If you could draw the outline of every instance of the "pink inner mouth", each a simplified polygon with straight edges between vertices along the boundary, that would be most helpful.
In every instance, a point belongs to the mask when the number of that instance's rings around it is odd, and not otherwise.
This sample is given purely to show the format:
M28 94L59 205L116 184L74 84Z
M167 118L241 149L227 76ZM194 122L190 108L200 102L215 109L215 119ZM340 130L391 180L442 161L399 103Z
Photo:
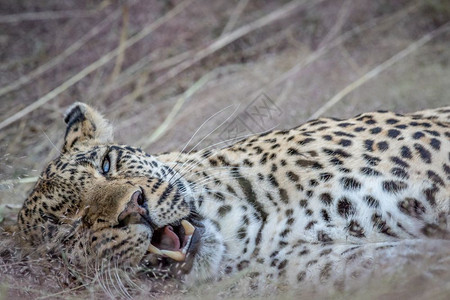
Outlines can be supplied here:
M197 250L199 240L202 230L198 229L187 220L181 220L180 225L167 225L161 228L154 230L151 242L148 248L149 253L166 257L178 262L186 262L186 258L191 257L190 262L192 267L192 258L195 254Z
M164 227L155 231L151 243L156 247L162 250L178 251L182 249L186 244L188 242L189 236L186 235L182 226L177 226L175 229L172 225L168 225Z
M173 232L173 227L171 226L165 226L163 230L163 231L159 245L154 245L161 249L171 250L175 251L180 249L180 240L178 236Z

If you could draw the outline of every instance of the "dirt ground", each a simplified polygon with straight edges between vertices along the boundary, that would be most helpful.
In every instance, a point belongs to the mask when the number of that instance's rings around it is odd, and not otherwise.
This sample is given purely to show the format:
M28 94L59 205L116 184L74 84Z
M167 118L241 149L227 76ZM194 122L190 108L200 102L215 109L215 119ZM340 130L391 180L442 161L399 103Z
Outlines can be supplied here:
M382 109L404 112L450 105L450 2L446 0L393 1L377 0L260 1L256 0L213 1L191 0L99 0L95 1L81 0L1 0L0 6L0 225L13 223L17 211L46 162L57 156L64 133L63 113L72 102L82 101L97 107L116 127L116 140L122 143L140 146L149 153L186 149L199 149L213 145L221 147L240 137L276 128L290 128L318 116L349 117L362 112ZM0 300L6 294L33 297L80 297L75 293L52 295L56 289L31 288L17 292L17 286L0 280ZM357 293L341 297L361 298L365 294ZM202 296L214 298L217 292L213 291ZM86 297L94 295L77 291ZM176 294L167 297L182 297Z

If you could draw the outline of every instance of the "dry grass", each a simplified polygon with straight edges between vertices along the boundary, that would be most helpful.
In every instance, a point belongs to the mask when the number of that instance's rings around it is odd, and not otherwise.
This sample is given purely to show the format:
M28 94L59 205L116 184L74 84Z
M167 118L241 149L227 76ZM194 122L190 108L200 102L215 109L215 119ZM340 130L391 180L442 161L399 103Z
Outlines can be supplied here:
M203 2L198 0L156 1L133 0L125 1L59 1L10 1L0 3L0 145L0 223L3 227L14 222L16 212L45 163L57 155L63 133L62 111L75 100L82 100L99 108L116 124L118 141L139 146L152 153L183 148L193 133L209 116L230 105L224 113L206 123L187 147L191 148L208 135L199 147L220 143L224 139L229 122L209 135L220 124L237 108L237 115L250 125L243 135L265 130L273 127L288 128L322 114L346 117L368 110L389 109L404 112L449 104L450 53L449 40L450 6L446 0L381 1L263 1L247 0ZM7 261L8 270L0 280L0 295L31 297L91 297L102 295L104 290L93 277L85 280L87 287L67 287L61 292L61 284L49 275L43 290L39 272L29 277L20 273L25 266L16 261ZM264 93L279 107L279 113L265 123L251 123L244 113L253 100ZM235 284L226 282L186 294L171 294L171 298L201 296L213 299L218 290L228 289ZM397 286L376 282L370 285L370 291L384 290L388 293ZM0 253L11 246L9 238L1 237ZM33 265L41 272L48 270L44 263L38 262ZM418 272L403 283L412 282L424 274ZM371 298L394 298L395 293L382 296L378 293ZM355 292L349 296L362 299L364 292ZM0 260L6 260L11 253L3 253ZM433 281L427 281L433 286L440 287ZM448 272L441 276L448 281Z

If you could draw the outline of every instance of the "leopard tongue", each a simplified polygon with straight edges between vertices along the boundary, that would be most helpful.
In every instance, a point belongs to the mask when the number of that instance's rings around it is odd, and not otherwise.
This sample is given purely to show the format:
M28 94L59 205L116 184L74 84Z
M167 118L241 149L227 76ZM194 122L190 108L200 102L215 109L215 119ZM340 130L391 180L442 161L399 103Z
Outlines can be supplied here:
M185 245L183 249L179 250L180 246L180 242L178 236L173 232L173 228L170 226L166 226L164 229L164 233L162 241L166 246L170 246L175 251L164 249L160 249L155 246L150 244L148 248L148 252L168 257L180 262L186 260L186 249L188 245ZM189 241L195 229L195 227L187 221L183 220L181 223L185 231L186 236L184 240Z
M180 249L180 241L178 237L173 231L173 230L172 226L165 226L163 235L162 236L160 244L160 248L166 250L175 250L175 251Z

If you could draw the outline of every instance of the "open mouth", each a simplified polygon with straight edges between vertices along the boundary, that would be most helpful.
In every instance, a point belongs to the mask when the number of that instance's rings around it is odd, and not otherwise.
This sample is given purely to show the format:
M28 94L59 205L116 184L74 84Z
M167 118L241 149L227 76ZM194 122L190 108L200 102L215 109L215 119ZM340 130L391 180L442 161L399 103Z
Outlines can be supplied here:
M148 251L148 252L170 258L178 262L184 262L189 255L193 256L197 251L202 229L201 228L192 224L188 220L183 220L177 224L168 225L154 231Z

